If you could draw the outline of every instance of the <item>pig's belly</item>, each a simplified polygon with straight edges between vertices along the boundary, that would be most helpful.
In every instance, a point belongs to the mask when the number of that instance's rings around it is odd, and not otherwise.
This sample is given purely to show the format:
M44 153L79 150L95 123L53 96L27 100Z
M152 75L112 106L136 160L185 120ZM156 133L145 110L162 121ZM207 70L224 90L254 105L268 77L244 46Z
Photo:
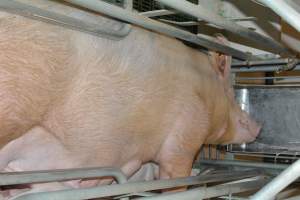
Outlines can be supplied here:
M100 167L108 166L115 167L119 167L128 176L130 176L136 172L142 165L142 161L134 157L126 162L115 162L116 159L110 159L114 156L114 152L104 153L106 152L97 152L97 158L103 156L103 159L99 159L99 161L93 163L88 161L93 157L92 153L89 155L75 153L71 151L62 144L61 141L41 127L35 127L21 137L7 144L0 152L0 163L1 171L11 172L18 171L27 171L42 170L57 169L78 168L95 166ZM90 187L99 184L102 180L95 180L87 181L75 180L75 181L62 182L58 188L57 183L47 185L39 184L37 188L36 185L30 187L35 189L38 191L42 188L49 191L65 187ZM127 154L130 154L124 149L122 150ZM16 193L12 189L11 192ZM115 155L119 157L121 155Z
M116 157L120 158L119 151L114 151L119 155L114 155L114 152L104 153L106 152L97 152L97 158L103 158L96 162L88 162L93 156L92 152L88 155L75 153L63 145L61 141L42 127L35 127L21 137L8 143L0 152L0 166L2 172L30 171L41 170L76 168L90 167L94 166L101 167L108 166L121 168L121 169L128 177L131 176L140 169L142 164L141 160L133 156L132 159L128 159L130 151L128 152L123 148L127 162L116 162L116 159L110 159ZM5 199L9 199L25 193L31 192L52 191L71 188L78 188L91 187L100 184L107 184L112 182L112 180L102 179L95 180L76 180L63 182L59 182L38 184L26 185L16 188L0 188L0 200ZM154 178L154 168L145 167L134 178L136 180L148 180Z

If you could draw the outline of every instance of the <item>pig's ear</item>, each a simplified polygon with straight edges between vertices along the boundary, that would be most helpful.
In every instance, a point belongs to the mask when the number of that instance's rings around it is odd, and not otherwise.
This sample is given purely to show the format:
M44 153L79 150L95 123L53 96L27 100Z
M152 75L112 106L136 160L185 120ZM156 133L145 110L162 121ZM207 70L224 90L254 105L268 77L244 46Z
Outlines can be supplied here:
M209 52L210 57L212 66L218 75L222 78L227 80L230 76L231 64L231 56L215 52ZM229 43L225 37L221 35L218 34L216 37L217 42L221 44L228 45Z

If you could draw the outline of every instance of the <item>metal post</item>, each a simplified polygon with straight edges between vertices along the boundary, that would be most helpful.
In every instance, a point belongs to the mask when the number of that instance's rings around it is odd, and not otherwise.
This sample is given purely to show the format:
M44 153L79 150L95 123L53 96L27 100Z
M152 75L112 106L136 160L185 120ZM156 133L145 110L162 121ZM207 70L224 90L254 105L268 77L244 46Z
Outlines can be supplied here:
M201 37L191 33L160 22L150 19L146 17L126 10L99 0L64 0L64 1L98 12L100 12L114 18L132 23L148 29L152 30L184 40L207 48L213 50L227 54L243 60L249 60L249 54L243 52L227 46L216 42L212 39Z
M123 184L119 184L100 186L91 188L71 189L64 190L58 191L35 193L25 194L25 195L18 197L14 200L66 200L74 200L91 199L112 196L149 191L163 189L173 188L177 187L193 185L197 185L221 181L235 180L240 179L259 176L262 175L261 172L250 170L246 171L240 172L233 172L224 174L208 175L199 176L193 177L181 178L170 180L162 180L142 182L130 182Z
M156 0L172 8L194 17L202 19L207 22L214 24L225 29L226 30L245 38L254 42L260 45L264 45L269 51L283 55L287 55L291 56L291 52L280 44L280 43L268 37L266 37L254 31L248 29L244 27L222 17L216 14L214 14L210 11L200 5L202 4L196 5L185 0Z
M292 26L299 32L300 32L300 13L296 10L290 5L289 5L288 1L284 0L259 0L260 2L264 4L270 8L277 14L281 17L288 23Z
M276 177L253 196L252 195L251 200L271 200L281 191L294 181L300 177L300 159L299 159L291 165L280 174Z

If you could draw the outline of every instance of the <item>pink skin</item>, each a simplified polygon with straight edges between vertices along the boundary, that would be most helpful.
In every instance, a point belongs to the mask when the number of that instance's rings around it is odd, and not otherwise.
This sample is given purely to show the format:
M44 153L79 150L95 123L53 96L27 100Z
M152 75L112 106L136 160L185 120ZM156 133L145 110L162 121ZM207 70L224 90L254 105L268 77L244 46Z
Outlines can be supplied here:
M192 163L203 143L231 143L250 142L258 135L259 127L247 114L243 113L234 100L232 89L229 83L230 65L230 57L213 53L210 57L186 46L175 39L134 27L129 36L118 42L97 37L1 12L0 19L0 67L0 171L23 171L110 166L120 168L129 177L139 170L143 163L153 162L159 164L159 178L171 178L188 176L191 172ZM70 182L31 185L28 192L60 189L67 187L90 187L104 181L75 180ZM8 199L16 195L19 191L11 190L5 194Z

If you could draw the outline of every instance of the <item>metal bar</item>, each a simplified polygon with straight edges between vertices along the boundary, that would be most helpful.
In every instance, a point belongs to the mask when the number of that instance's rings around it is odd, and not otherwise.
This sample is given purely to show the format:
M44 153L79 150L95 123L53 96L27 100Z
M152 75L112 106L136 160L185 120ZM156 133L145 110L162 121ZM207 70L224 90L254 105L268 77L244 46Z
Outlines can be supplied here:
M244 182L231 183L219 185L207 188L205 187L194 189L192 189L188 191L169 194L163 194L158 196L139 198L135 199L137 200L190 200L199 200L211 198L221 196L228 194L238 193L243 192L254 190L259 188L265 184L266 182L267 181L261 178L259 178L255 180L248 180Z
M86 8L94 11L103 13L111 17L116 18L120 20L129 22L148 29L152 30L184 40L207 48L213 50L234 56L235 57L244 60L249 60L249 54L243 52L225 45L220 44L216 42L212 39L201 37L191 33L160 22L153 20L141 15L133 13L113 5L97 0L64 0L64 1Z
M277 53L281 55L287 55L291 56L291 52L280 44L280 43L270 38L248 29L229 20L227 20L222 17L218 15L214 14L200 5L196 5L185 0L156 0L172 8L194 17L199 18L223 28L226 30L245 38L254 42L262 46L262 44L272 52Z
M199 163L201 164L212 165L229 166L236 166L245 167L258 168L271 169L282 170L286 169L289 165L283 164L274 164L258 162L250 162L231 160L200 160Z
M300 81L300 76L277 76L277 77L275 76L273 77L236 77L235 79L240 81L241 80L266 80L281 79L299 79Z
M222 196L217 198L219 198L219 199L234 200L248 200L250 199L243 197L242 199L242 197L228 196Z
M286 0L259 0L260 2L264 4L270 8L277 14L281 17L288 23L292 26L299 32L300 32L300 13L295 10L291 5L290 6Z
M277 69L275 71L279 72L284 71L288 71L297 69L297 65L300 64L300 60L296 58L287 58L285 59L275 59L265 60L261 60L245 61L247 62L241 61L236 61L232 63L232 67L235 68L247 67L247 70L251 72L252 71L263 71L267 70L269 71L273 71L273 69L264 68L267 67L272 67ZM255 68L254 70L254 67L258 67L260 68Z
M119 169L113 168L87 168L85 169L76 169L56 170L52 170L29 172L16 172L4 173L0 173L0 186L15 185L22 184L37 183L46 182L63 181L79 179L86 178L112 177L119 183L127 183L127 178Z
M300 159L299 159L291 165L276 177L259 191L249 199L253 200L271 200L281 191L294 181L299 178L300 174Z
M163 9L161 10L156 10L144 12L138 13L146 17L156 17L160 16L171 15L176 14L176 12L168 10Z
M84 21L77 19L64 15L57 13L52 12L32 6L19 2L12 0L0 0L0 9L4 11L19 15L33 19L60 26L87 33L100 37L106 37L110 39L120 39L128 35L130 31L130 25L127 24L123 25L119 31L111 30L106 27L102 27L96 24L92 23L88 23ZM132 0L127 0L130 1Z
M159 19L159 21L161 21L172 24L180 26L192 26L201 25L201 21L203 20L195 21L187 21L183 22L175 21L164 19ZM230 18L227 20L236 21L252 21L256 19L255 17L246 17L244 18ZM219 28L219 29L221 28L213 24L209 23L207 23L207 25Z
M192 26L199 25L199 22L194 21L190 21L180 22L171 20L163 19L159 19L159 21L160 21L176 25L181 26Z
M247 61L233 61L232 66L232 67L243 66L256 66L267 65L271 65L286 64L292 60L288 58L282 58L280 59L276 59L260 60L254 60L246 62Z
M136 193L148 191L164 189L178 187L183 186L196 185L221 181L225 181L234 180L252 177L262 175L260 171L254 170L247 171L227 173L227 174L208 175L175 179L171 180L161 180L142 182L130 182L122 184L108 185L90 188L72 189L57 191L36 193L26 194L15 199L18 200L41 200L39 199L48 200L66 200L64 199L73 200L91 199L98 198L127 194L132 193Z
M283 68L284 68L285 65L283 65L279 64L281 65L267 66L269 65L264 66L252 67L245 67L237 68L235 67L231 69L232 74L233 73L240 72L275 72L279 71ZM299 64L292 70L294 71L298 71L300 70L300 66Z

